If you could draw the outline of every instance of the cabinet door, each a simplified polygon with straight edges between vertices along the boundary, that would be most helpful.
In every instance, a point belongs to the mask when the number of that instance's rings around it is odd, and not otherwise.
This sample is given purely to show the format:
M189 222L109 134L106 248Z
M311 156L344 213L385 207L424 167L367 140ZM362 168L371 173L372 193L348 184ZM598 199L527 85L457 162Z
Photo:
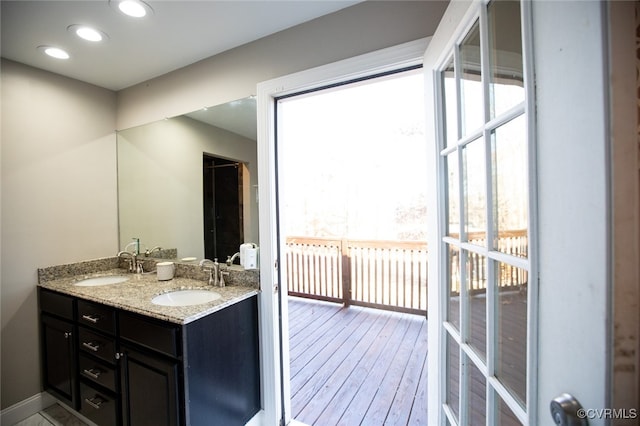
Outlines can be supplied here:
M54 318L47 315L41 315L41 322L42 348L43 382L44 388L72 407L77 409L77 393L76 354L74 341L75 331L73 323Z
M260 366L258 338L257 297L254 296L190 323L185 328L185 371L188 375L185 385L188 399L187 417L191 426L244 426L260 409Z
M123 345L121 352L121 369L123 421L124 426L143 426L147 425L162 426L177 426L182 424L182 418L179 397L181 393L179 375L178 363L173 360L141 352Z

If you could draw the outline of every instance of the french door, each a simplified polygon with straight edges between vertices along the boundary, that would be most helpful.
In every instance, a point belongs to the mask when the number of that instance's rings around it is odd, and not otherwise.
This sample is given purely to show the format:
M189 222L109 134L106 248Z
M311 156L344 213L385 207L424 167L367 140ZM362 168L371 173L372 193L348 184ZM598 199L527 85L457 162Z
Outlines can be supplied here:
M520 3L516 1L499 1L482 5L469 27L455 44L437 75L439 122L443 123L439 135L439 161L442 216L440 244L444 253L441 266L443 305L441 348L445 369L442 379L445 396L442 407L449 424L487 424L515 424L526 421L527 396L530 391L527 376L531 347L528 329L532 289L530 214L528 158L528 127L524 76Z
M575 396L586 410L590 426L607 423L602 410L609 408L610 312L610 221L608 143L608 98L606 2L544 1L478 1L452 1L424 53L427 121L430 180L427 186L429 266L428 288L428 425L552 424L550 402L565 391ZM287 352L287 312L278 277L276 201L275 102L280 96L365 75L416 64L415 42L388 50L258 84L258 146L260 197L262 393L265 425L290 421L288 370L280 355Z
M429 220L429 348L430 352L429 425L520 425L551 424L550 401L565 392L577 396L586 408L606 408L606 362L607 356L606 311L608 286L606 200L606 163L597 163L605 145L606 110L595 107L591 110L569 101L577 79L584 83L585 77L572 74L555 93L558 102L552 102L548 88L563 72L580 72L602 58L576 48L583 29L572 27L583 18L592 23L602 16L602 5L573 2L522 2L515 0L487 0L464 4L451 3L425 55L427 102L431 104L432 149L430 163L436 183L429 201L439 207ZM579 231L575 224L584 220L570 214L574 206L562 203L563 197L585 207L591 203L579 186L592 183L598 208L583 211L597 228ZM579 356L569 343L594 345L596 356ZM593 264L588 264L570 251L581 252L580 241L588 242ZM544 60L550 53L572 48L571 54L555 63ZM588 140L589 152L571 158L563 151L577 149ZM594 174L577 183L568 177L592 167ZM592 101L601 103L604 89L592 83ZM581 139L570 132L582 124L601 134L580 131ZM595 279L597 291L585 294L584 283ZM603 76L589 72L585 79L597 79ZM594 277L583 275L584 268L593 270ZM555 80L549 65L568 69L556 69ZM602 43L601 32L592 37ZM590 425L604 419L589 418ZM587 115L593 122L582 122ZM584 278L572 277L570 271Z

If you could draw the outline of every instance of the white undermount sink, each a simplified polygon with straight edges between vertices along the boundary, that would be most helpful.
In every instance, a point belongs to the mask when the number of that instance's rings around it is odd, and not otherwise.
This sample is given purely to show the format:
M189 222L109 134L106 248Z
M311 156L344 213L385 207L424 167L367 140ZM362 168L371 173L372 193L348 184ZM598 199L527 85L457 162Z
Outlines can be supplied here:
M107 276L88 278L74 283L75 286L99 286L115 284L121 283L130 279L126 276L115 275L113 276Z
M186 306L202 304L217 300L222 296L214 291L193 289L188 289L186 290L178 290L162 294L157 296L152 299L152 303L157 305L174 307L179 306Z

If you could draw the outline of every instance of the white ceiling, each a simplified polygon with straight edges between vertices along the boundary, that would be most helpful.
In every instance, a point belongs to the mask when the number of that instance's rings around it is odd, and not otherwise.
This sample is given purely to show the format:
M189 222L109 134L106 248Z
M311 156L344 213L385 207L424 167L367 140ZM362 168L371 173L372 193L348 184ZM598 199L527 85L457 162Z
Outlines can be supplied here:
M289 0L285 1L211 0L189 1L147 1L154 11L152 15L142 19L130 18L118 12L108 0L41 1L24 0L13 1L1 0L1 51L2 57L116 91L150 79L263 37L355 4L362 0L340 1ZM98 45L80 39L66 29L73 24L92 25L109 35L107 42ZM54 45L68 50L71 56L69 60L56 60L45 56L36 48L40 45Z

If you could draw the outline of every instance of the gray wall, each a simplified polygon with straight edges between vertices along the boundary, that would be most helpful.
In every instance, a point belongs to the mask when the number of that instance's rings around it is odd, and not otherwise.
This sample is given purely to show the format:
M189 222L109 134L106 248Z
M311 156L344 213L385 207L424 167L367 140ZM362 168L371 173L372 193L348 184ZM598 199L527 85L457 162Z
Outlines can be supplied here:
M197 110L205 106L212 106L256 94L256 83L373 51L426 37L433 34L448 3L436 1L368 1L306 23L202 61L182 69L118 92L118 114L117 129L124 129Z
M115 157L115 93L110 91L2 59L1 73L2 130L1 197L2 212L1 295L1 391L3 408L36 394L40 389L36 286L36 268L116 254L117 248L117 203Z
M116 94L109 91L7 61L2 61L2 144L1 187L2 207L1 296L2 318L1 405L3 409L37 394L40 390L37 308L35 292L38 267L112 255L118 250L115 129L125 129L255 94L257 82L432 35L447 4L433 1L375 1L363 3L301 25L122 91Z

